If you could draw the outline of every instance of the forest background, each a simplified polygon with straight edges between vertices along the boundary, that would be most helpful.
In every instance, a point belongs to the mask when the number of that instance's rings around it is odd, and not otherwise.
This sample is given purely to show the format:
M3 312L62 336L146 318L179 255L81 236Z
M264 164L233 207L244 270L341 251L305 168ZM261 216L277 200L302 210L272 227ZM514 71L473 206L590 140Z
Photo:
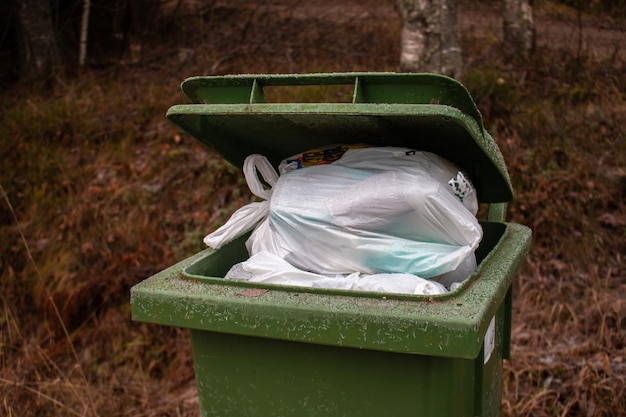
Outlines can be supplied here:
M239 171L169 123L163 115L171 105L187 102L178 87L184 78L202 74L398 71L401 23L392 0L251 1L92 1L85 64L80 66L82 1L55 1L53 24L61 61L49 80L20 78L20 49L6 1L0 7L0 84L0 381L0 413L7 416L199 416L189 337L185 330L131 322L128 290L136 283L203 248L200 238L223 223L235 209L253 200ZM533 247L515 282L511 360L505 362L502 408L504 416L623 416L626 405L626 202L626 70L626 7L622 1L535 0L534 9L538 43L528 59L509 59L503 55L500 1L459 0L459 23L464 69L462 78L483 115L486 126L502 150L515 188L515 199L509 206L508 220L530 226L534 232ZM309 99L334 101L326 91L311 91ZM286 92L279 100L295 99Z

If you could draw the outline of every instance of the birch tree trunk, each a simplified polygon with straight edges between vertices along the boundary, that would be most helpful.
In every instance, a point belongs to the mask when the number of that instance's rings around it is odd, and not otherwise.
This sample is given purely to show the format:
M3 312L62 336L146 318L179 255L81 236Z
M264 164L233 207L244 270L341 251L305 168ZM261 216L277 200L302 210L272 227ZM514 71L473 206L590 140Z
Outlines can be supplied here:
M453 77L460 77L462 73L462 61L461 50L458 39L457 12L457 0L396 0L396 6L402 20L401 51L400 67L403 72L432 72L444 74Z
M79 66L83 67L85 64L87 52L88 30L89 22L90 4L90 0L83 0L83 11L81 19L80 41L79 52Z
M534 48L535 44L535 28L534 24L531 4L532 0L504 0L503 11L503 22L504 44L505 51L510 57L519 56L523 58L528 57Z
M20 52L20 78L34 80L50 81L60 69L60 62L52 22L50 4L49 0L19 0L17 4L18 33Z

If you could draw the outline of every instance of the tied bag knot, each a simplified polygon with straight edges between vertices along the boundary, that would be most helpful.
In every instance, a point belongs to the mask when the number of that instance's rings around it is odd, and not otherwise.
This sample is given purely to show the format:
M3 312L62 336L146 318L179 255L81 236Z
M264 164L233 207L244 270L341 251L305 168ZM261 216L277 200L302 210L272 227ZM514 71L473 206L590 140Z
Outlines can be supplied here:
M244 160L243 171L247 184L252 194L264 200L259 202L254 202L244 206L237 210L229 219L226 223L216 230L204 237L203 241L209 248L218 249L238 236L256 226L268 217L269 209L269 203L272 193L272 189L278 180L279 176L269 161L265 156L257 154L251 154ZM265 188L259 177L259 174L270 187L271 188Z

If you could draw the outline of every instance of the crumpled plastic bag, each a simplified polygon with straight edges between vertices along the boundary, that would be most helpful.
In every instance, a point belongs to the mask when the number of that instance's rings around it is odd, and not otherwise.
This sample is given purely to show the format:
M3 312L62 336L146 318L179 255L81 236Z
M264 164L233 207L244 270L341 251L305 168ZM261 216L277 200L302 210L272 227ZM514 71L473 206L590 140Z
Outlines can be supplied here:
M298 270L308 273L309 286L330 285L327 280L359 273L362 283L371 282L369 277L383 274L412 275L418 278L432 278L449 285L464 280L475 267L476 262L473 253L482 237L482 230L475 217L478 205L474 188L461 171L448 161L434 154L405 148L385 147L350 149L333 163L299 169L288 160L281 163L281 176L277 177L266 159L257 155L250 156L244 165L244 174L254 193L267 200L239 209L223 228L205 238L205 243L216 248L236 235L234 229L247 230L262 218L246 244L251 258L242 264L245 270L257 270L255 254L269 254L263 260L266 266L268 259L279 259ZM257 171L272 188L261 187ZM282 270L284 265L277 263L274 270ZM391 284L390 276L376 278L387 279ZM254 217L245 211L254 211Z
M410 274L403 273L383 274L374 274L370 275L357 272L345 275L330 275L326 276L298 269L278 256L267 252L261 252L250 257L247 261L236 264L230 269L224 278L269 284L275 284L302 287L389 293L424 295L437 295L447 293L447 288L442 284L433 280L429 280Z

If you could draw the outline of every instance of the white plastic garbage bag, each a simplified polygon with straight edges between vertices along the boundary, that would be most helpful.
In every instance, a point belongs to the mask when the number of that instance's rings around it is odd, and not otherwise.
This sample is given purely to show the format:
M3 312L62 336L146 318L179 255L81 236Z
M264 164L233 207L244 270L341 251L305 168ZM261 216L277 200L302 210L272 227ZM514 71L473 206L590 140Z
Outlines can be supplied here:
M262 176L266 183L273 187L278 180L278 175L272 166L266 158L258 154L254 154L247 157L244 162L243 169L244 175L249 188L254 195L263 199L264 201L258 202L254 202L242 207L231 216L226 223L215 231L204 237L203 241L207 246L217 249L243 233L248 231L261 222L267 219L269 207L269 200L272 193L272 189L265 189L259 179L258 175Z
M314 166L287 172L280 177L274 187L270 201L268 224L255 230L247 244L251 255L262 252L275 254L300 269L321 274L349 274L355 271L368 274L387 273L410 273L426 278L435 277L454 270L474 251L482 237L482 230L473 214L456 195L448 180L458 175L459 170L446 160L434 154L400 148L382 147L351 150L333 164Z
M405 294L424 295L436 295L446 293L447 289L444 285L438 282L421 278L411 274L402 273L384 274L374 274L370 275L357 272L345 275L322 275L298 269L276 255L266 252L261 252L254 255L244 262L234 265L224 278L244 281L293 286L333 289Z
M244 172L253 192L267 201L240 208L225 226L204 239L208 245L217 248L261 220L246 244L251 258L243 264L244 270L253 271L258 270L256 254L263 254L263 265L268 265L268 259L278 259L306 274L298 277L308 276L310 286L327 285L328 277L349 277L356 272L363 284L372 280L367 277L383 274L409 274L419 278L436 278L447 286L463 280L475 266L474 252L483 234L475 216L478 207L475 190L459 169L448 161L432 153L392 147L372 147L349 150L334 163L297 169L288 160L281 164L281 177L277 177L266 159L257 155L250 156L244 165ZM268 190L259 185L258 171L272 188ZM281 270L282 266L278 264L273 269Z

